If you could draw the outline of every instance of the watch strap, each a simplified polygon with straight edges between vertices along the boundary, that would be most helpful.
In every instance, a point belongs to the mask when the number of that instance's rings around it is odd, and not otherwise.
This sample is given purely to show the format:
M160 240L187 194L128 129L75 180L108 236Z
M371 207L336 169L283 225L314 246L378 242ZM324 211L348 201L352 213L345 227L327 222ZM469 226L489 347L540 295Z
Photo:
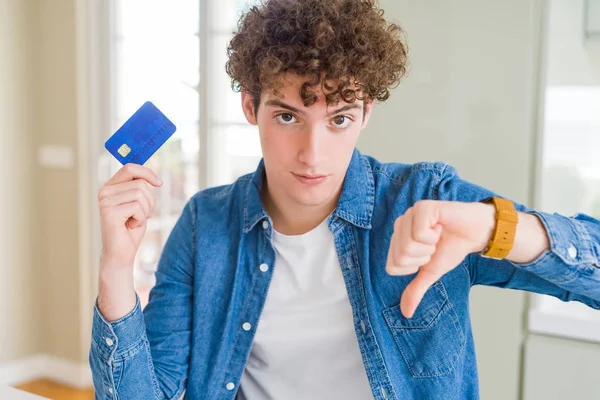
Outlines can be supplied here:
M496 211L496 224L492 238L488 241L488 246L482 253L483 256L496 259L503 259L507 257L513 247L516 234L516 230L518 222L518 215L513 202L509 200L497 197L492 197L481 201L484 203L489 203L494 204Z

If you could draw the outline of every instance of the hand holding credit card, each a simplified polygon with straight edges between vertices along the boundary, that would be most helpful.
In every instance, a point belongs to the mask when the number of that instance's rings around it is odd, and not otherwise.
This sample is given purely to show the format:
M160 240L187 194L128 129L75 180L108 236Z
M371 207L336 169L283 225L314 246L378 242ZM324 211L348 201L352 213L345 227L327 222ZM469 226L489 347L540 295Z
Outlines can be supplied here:
M126 270L126 276L130 274L142 239L145 233L147 221L151 216L157 201L152 189L162 186L160 178L149 168L143 165L173 134L177 128L152 102L146 102L106 141L105 147L123 166L103 186L98 193L98 197L102 235L102 269L107 270ZM121 304L122 310L130 308L131 304ZM116 297L131 298L127 293Z
M130 163L142 165L171 137L176 130L176 126L151 102L147 101L106 141L105 148L123 165Z

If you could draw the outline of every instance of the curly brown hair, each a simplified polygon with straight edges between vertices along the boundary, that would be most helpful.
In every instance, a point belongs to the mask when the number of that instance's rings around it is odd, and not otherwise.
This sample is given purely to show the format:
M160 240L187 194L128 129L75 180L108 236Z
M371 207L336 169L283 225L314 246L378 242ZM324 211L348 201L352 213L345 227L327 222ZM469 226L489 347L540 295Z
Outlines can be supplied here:
M292 72L308 80L301 86L300 95L307 108L319 99L313 89L320 84L328 104L337 104L341 98L350 103L356 100L375 100L381 102L387 100L390 94L390 89L396 86L406 71L407 51L403 30L398 25L385 21L383 10L378 8L376 0L264 0L258 5L253 7L239 19L237 31L228 46L226 69L235 91L244 90L252 96L254 108L257 113L262 90L270 90L278 96L282 73Z

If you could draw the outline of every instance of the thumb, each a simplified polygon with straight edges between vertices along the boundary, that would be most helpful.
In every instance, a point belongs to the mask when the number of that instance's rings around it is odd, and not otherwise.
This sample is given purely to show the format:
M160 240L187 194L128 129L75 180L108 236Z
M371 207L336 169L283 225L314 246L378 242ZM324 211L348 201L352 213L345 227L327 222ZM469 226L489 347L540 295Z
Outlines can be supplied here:
M401 297L400 306L402 314L407 318L412 318L423 297L429 288L439 279L436 275L421 269L415 277L405 289Z

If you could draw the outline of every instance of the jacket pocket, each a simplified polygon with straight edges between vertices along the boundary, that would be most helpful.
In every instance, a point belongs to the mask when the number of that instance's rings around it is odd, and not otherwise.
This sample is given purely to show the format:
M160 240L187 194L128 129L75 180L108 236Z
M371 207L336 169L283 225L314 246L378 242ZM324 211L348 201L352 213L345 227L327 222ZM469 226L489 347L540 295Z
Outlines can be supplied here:
M445 288L439 280L427 291L412 318L408 319L403 316L398 305L384 309L383 314L386 322L413 377L419 378L436 377L446 375L454 369L465 346L465 335L461 327L459 319L449 300Z

